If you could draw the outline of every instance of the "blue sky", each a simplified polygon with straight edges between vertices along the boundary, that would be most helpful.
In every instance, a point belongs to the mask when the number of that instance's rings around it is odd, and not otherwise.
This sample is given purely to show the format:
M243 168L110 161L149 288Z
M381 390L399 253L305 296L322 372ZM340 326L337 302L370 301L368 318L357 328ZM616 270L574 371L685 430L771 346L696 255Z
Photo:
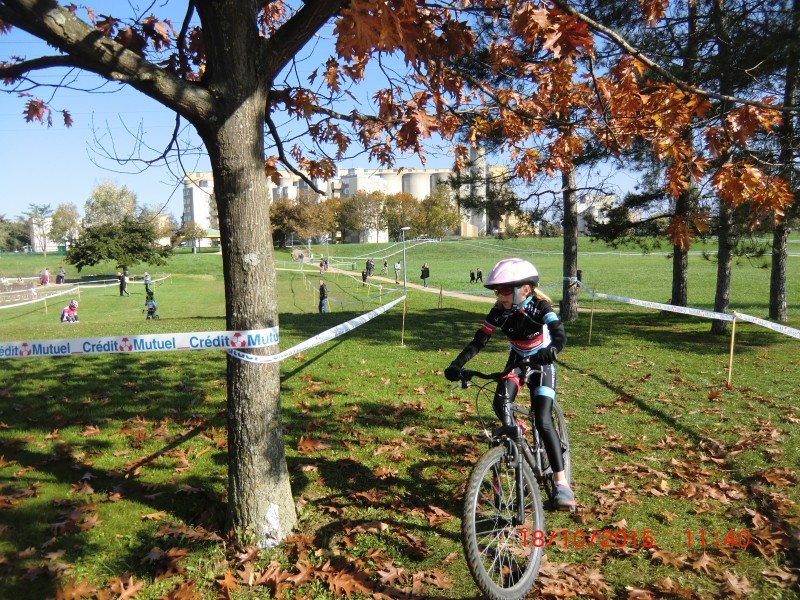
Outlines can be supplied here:
M30 204L49 204L53 208L62 203L74 203L81 212L94 187L105 179L127 187L136 194L140 205L163 207L179 219L182 211L182 193L179 177L183 171L205 171L210 169L206 156L186 156L182 165L152 167L141 172L138 164L120 165L97 152L96 143L97 138L118 156L128 156L135 149L134 134L140 130L151 149L143 155L149 158L163 150L175 125L175 114L139 92L117 83L105 83L96 94L60 88L52 102L53 108L70 110L74 124L69 129L63 125L60 113L53 113L53 126L49 128L37 122L26 123L23 115L25 101L0 89L0 174L3 184L0 188L0 215L12 218L24 213ZM0 61L14 54L31 58L42 54L43 43L20 31L16 30L0 38ZM331 40L319 36L315 48L308 48L296 65L303 69L296 74L303 79L329 52ZM438 152L429 156L426 167L449 168L453 160L445 153ZM104 81L88 73L80 73L74 84L81 87L100 86ZM54 86L60 82L60 74L53 72L37 74L38 79ZM341 163L343 168L371 166L363 156ZM421 167L417 157L399 159L397 166ZM614 178L623 190L630 187L631 179L618 172ZM195 145L199 139L186 122L184 138ZM359 109L369 113L369 107L363 105L370 93L368 87L359 91L362 102ZM50 90L41 89L33 93L47 100ZM96 1L101 4L116 7L113 2Z

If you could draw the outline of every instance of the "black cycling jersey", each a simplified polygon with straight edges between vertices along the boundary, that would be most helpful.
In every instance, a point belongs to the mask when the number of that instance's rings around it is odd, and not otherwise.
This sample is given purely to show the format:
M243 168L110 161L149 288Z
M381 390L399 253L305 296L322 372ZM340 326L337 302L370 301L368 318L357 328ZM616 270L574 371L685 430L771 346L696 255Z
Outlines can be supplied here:
M461 351L452 364L460 368L483 349L494 332L498 329L505 333L510 344L510 350L506 370L515 365L523 359L534 355L544 348L553 347L559 354L566 344L566 334L562 323L548 301L534 297L522 307L507 311L498 303L491 309L482 326L476 333L472 341ZM546 364L541 367L541 372L527 381L520 381L518 368L498 383L493 402L493 409L504 424L513 417L506 412L508 401L514 399L522 385L527 384L530 388L531 406L535 413L536 427L542 437L548 457L555 473L564 469L559 439L552 420L551 408L555 397L556 377L555 364Z
M513 353L521 358L531 356L543 348L553 346L560 353L566 344L567 339L563 325L547 300L533 298L525 306L511 311L506 311L500 304L496 304L490 311L481 327L476 333L473 339L464 349L453 362L456 366L461 367L485 347L495 330L499 328L506 334Z

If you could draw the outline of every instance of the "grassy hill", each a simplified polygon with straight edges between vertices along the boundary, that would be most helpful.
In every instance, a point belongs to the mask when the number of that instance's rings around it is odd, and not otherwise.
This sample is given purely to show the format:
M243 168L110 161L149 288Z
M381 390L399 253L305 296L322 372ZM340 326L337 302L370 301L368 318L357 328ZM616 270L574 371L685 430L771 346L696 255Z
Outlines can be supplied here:
M416 283L422 261L431 265L433 292L410 290L403 347L399 346L403 312L396 308L348 334L281 362L284 437L301 526L295 538L271 551L232 544L224 527L226 492L225 356L219 350L0 361L0 594L3 598L114 597L137 590L136 598L368 598L477 598L477 591L466 569L459 540L460 500L470 466L484 448L472 394L451 391L441 372L479 327L488 305L439 295L437 290L469 290L468 271L514 253L531 257L556 303L560 296L560 240L516 240L511 242L407 244L408 282ZM606 302L585 300L578 321L567 324L568 346L560 356L558 390L571 431L577 514L547 514L548 537L554 533L537 587L540 597L797 597L800 445L797 340L746 324L738 324L731 386L727 385L730 336L710 336L708 320ZM60 302L0 310L0 341L224 329L224 295L219 254L175 256L163 270L173 276L157 286L160 321L144 320L142 287L132 283L130 298L119 298L116 286L80 292L80 325L59 324ZM327 274L333 313L316 314L316 269L303 270L279 270L282 350L379 305L372 292L344 274ZM612 253L589 243L579 258L586 285L598 291L656 301L669 299L671 263L665 256ZM731 308L766 316L769 271L743 263L734 267ZM716 265L695 254L690 263L690 305L712 308ZM330 246L336 264L361 266L368 253L382 259L402 246ZM0 276L34 274L55 260L0 256ZM508 347L498 338L470 364L483 371L501 366ZM799 262L790 258L790 324L798 327ZM288 251L280 250L278 267L291 268ZM492 399L484 397L479 407L487 415ZM655 546L641 547L646 530Z

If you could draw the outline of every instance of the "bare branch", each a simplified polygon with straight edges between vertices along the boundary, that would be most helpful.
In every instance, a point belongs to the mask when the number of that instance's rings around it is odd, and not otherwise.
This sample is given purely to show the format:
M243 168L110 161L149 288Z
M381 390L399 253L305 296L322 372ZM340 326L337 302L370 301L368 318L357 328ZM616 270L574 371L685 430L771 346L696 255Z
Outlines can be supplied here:
M788 112L800 112L800 107L775 105L710 91L690 85L650 58L640 50L629 43L621 36L609 28L595 21L586 15L573 8L564 0L553 0L554 4L565 13L576 17L588 25L590 29L602 35L626 52L675 85L681 90L704 97L716 99L722 101L753 106L766 109Z

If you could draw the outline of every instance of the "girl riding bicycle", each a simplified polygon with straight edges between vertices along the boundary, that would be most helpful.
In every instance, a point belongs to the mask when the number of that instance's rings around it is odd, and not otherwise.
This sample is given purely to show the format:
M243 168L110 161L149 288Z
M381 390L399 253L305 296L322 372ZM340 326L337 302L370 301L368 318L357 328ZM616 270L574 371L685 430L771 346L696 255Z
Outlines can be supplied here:
M500 260L491 270L483 285L494 291L498 299L472 340L445 370L445 377L451 381L459 381L462 367L483 349L496 329L501 329L506 335L510 344L510 353L505 370L518 366L523 367L525 362L541 365L541 373L535 373L525 381L519 381L520 370L513 369L497 387L493 403L494 411L504 424L514 419L510 415L504 415L508 402L514 399L522 385L528 384L531 395L531 407L535 414L536 427L544 443L548 459L553 470L557 490L553 501L558 510L572 510L575 506L575 498L565 474L560 442L552 421L552 407L555 396L556 379L555 358L567 342L565 330L548 297L536 288L539 282L538 270L530 262L517 258Z

